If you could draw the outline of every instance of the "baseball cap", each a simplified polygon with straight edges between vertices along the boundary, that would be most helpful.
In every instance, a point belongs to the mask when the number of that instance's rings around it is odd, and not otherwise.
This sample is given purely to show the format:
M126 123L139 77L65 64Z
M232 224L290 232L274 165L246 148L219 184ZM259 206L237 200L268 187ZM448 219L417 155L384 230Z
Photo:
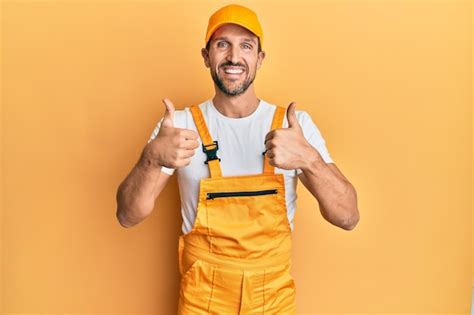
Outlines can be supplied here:
M209 20L205 40L206 45L214 32L222 25L227 23L231 23L239 25L247 29L253 33L259 38L260 42L260 46L262 50L263 37L263 33L262 28L255 12L248 8L240 5L235 4L231 4L221 8L212 14Z

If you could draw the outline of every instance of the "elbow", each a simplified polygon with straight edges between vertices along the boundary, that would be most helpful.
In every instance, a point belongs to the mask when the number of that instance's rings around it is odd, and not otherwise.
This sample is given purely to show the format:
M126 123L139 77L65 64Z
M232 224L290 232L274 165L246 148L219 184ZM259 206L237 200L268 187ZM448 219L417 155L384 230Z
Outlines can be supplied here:
M345 219L342 225L340 226L345 230L350 231L354 229L357 225L360 219L360 216L358 211L356 208L356 211L352 215Z
M150 207L136 204L128 205L118 201L116 213L116 218L121 226L125 228L129 228L139 223L147 217L151 212Z
M137 223L133 223L126 219L125 215L124 217L124 212L119 209L121 208L117 208L116 214L116 218L120 225L125 228L129 228L135 225Z
M125 218L124 202L123 185L123 181L119 186L116 195L116 200L117 206L115 214L115 216L120 225L125 228L128 228L132 226Z
M125 228L130 228L137 224L147 217L150 213L153 207L147 204L134 202L134 200L131 200L119 187L116 197L117 207L115 216L121 226Z
M122 227L127 228L133 227L139 223L147 218L151 213L153 209L152 207L140 207L136 206L131 208L126 208L126 210L122 209L118 206L116 213L116 217Z
M125 228L129 228L136 225L145 219L151 214L152 210L148 210L150 207L142 208L138 207L134 207L135 210L118 207L116 213L116 218L121 226Z
M116 215L116 217L120 225L125 228L130 228L136 225L148 217L148 215L143 214L137 215L136 216L136 213L134 217L127 216L127 213L123 212L124 211L117 210Z
M351 209L343 222L343 229L350 231L354 229L357 225L360 219L359 211L357 207L357 194L354 187L350 184L352 192L352 197L350 209Z

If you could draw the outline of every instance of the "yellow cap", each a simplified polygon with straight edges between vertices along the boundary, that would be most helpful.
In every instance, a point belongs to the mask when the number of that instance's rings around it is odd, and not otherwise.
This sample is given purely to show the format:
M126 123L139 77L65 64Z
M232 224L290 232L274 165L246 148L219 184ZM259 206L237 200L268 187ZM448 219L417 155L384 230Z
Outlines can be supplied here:
M262 50L263 38L263 33L262 29L255 12L243 6L234 4L230 4L219 9L210 17L206 34L205 41L206 45L214 32L222 25L227 23L231 23L239 25L247 29L253 33L259 38L260 42L260 46Z

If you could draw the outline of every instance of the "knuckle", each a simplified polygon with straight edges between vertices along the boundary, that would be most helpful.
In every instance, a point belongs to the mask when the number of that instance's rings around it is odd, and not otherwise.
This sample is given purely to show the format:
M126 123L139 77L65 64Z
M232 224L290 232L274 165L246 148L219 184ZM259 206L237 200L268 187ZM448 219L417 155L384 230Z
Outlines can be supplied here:
M182 158L178 158L175 162L177 168L182 167L183 165L183 160Z
M178 146L179 152L186 147L186 144L184 139L180 139L180 142L179 140Z
M174 137L175 135L175 137L180 135L181 129L177 128L173 128L172 133Z
M173 145L175 147L179 147L179 143L180 143L179 137L176 137L176 136L172 138L171 141L171 145Z
M183 159L181 158L185 157L185 151L183 149L179 149L177 152L177 158L179 159Z
M173 159L174 163L177 163L179 161L180 157L179 151L175 151L173 155Z

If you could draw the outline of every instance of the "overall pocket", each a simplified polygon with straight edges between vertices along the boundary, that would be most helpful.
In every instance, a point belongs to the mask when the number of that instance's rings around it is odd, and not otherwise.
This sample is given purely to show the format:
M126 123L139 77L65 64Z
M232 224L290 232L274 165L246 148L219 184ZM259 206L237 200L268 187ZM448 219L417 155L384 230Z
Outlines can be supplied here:
M285 199L282 191L274 188L255 190L247 190L241 189L233 191L223 189L218 191L206 191L206 204L207 224L210 243L210 251L223 255L242 258L262 258L277 250L279 246L291 232L288 222Z
M183 274L180 282L179 311L180 314L207 314L212 296L212 292L214 288L214 275L215 271L213 267L202 260L198 259L197 258Z
M266 274L265 281L265 288L264 292L265 298L265 313L274 314L296 314L296 288L294 279L290 272L289 268L272 273Z
M202 263L202 261L198 259L193 262L192 263L188 268L184 270L184 272L181 277L183 279L187 277L193 270L199 267Z
M223 192L213 192L207 193L207 200L212 199L218 198L233 197L238 197L255 196L264 195L275 194L279 193L277 189L268 189L270 190L249 191L243 191Z

